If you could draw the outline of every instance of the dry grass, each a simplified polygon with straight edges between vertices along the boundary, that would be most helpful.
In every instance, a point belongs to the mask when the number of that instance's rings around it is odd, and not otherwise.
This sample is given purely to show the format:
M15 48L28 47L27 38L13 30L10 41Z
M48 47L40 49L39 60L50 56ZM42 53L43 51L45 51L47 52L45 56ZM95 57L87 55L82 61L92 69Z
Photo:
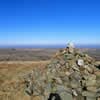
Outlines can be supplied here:
M9 62L0 62L0 100L30 100L30 97L26 95L23 89L24 89L23 81L22 81L21 77L25 74L31 72L32 69L33 71L33 68L38 67L41 69L43 69L44 66L50 62L48 61L37 61L39 62L33 61L34 62L30 61L17 61L11 62L11 61ZM34 98L34 100L39 100L38 98Z

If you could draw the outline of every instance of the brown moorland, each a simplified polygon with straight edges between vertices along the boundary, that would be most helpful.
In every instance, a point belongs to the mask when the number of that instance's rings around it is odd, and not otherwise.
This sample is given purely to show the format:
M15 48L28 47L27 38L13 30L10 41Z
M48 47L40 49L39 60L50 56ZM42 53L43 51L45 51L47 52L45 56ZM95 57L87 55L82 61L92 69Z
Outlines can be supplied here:
M43 71L44 66L48 64L50 61L50 60L54 54L55 54L58 49L8 49L10 50L4 49L0 49L0 100L28 100L32 99L28 96L27 95L24 91L24 85L22 77L26 74L33 70L35 67L39 67L41 71L42 69ZM95 60L98 60L99 65L100 63L100 49L96 50L98 49L82 49L84 53L85 52L87 53L91 56L95 58L97 59ZM38 96L37 98L34 98L34 100L39 100Z
M37 61L39 62L33 61L34 62L30 61L22 61L24 62L20 61L13 61L8 62L0 62L0 100L30 100L30 97L25 94L24 90L23 79L20 78L22 77L27 73L28 73L33 70L34 67L39 67L41 71L42 69L43 71L43 67L50 62L48 61ZM38 100L38 98L36 98L36 100ZM35 97L34 99L35 100Z

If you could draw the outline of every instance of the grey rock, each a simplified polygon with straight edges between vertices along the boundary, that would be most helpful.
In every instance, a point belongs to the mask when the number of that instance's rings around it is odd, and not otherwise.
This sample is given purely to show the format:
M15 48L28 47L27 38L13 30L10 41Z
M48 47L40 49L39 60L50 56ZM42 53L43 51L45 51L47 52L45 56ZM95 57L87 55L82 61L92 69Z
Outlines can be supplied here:
M57 52L56 56L52 59L50 63L47 65L46 66L43 72L37 68L32 71L25 79L29 85L27 89L26 87L26 91L28 95L38 95L43 96L47 98L48 97L50 93L57 93L61 96L62 100L66 100L66 98L72 99L80 100L84 100L85 97L91 98L95 98L93 100L97 97L99 97L100 95L100 70L96 68L95 67L95 63L93 59L94 58L89 57L88 55L83 53L76 49L75 49L73 44L68 44L67 48L61 51Z

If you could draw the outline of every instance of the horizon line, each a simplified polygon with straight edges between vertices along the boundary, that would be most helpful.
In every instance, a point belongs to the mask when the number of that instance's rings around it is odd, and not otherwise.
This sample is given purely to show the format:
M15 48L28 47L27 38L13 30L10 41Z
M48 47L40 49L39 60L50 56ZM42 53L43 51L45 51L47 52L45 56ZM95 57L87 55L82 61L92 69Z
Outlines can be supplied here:
M46 44L43 44L45 43L41 44L40 43L38 44L0 44L0 46L25 46L23 45L28 46L28 45L30 46L34 45L32 46L37 45L67 45L67 43L54 43L48 44L50 43ZM74 45L100 45L100 43L74 43ZM73 42L72 41L72 43L73 43Z
M6 48L10 49L14 48L15 49L20 48L18 49L23 48L21 49L30 48L45 48L43 49L48 48L63 48L67 47L67 44L55 44L51 45L53 44L46 45L48 44L45 45L41 44L43 45L0 45L0 49L8 49ZM100 44L75 44L75 47L78 48L95 48L93 49L98 48L100 49Z

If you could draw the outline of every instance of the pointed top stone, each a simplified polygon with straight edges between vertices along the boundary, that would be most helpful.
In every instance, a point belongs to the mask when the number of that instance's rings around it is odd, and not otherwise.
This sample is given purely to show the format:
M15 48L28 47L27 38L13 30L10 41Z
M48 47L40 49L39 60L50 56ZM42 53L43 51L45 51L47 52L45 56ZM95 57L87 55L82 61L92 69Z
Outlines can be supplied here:
M71 42L70 41L67 45L68 48L74 48L74 44Z

